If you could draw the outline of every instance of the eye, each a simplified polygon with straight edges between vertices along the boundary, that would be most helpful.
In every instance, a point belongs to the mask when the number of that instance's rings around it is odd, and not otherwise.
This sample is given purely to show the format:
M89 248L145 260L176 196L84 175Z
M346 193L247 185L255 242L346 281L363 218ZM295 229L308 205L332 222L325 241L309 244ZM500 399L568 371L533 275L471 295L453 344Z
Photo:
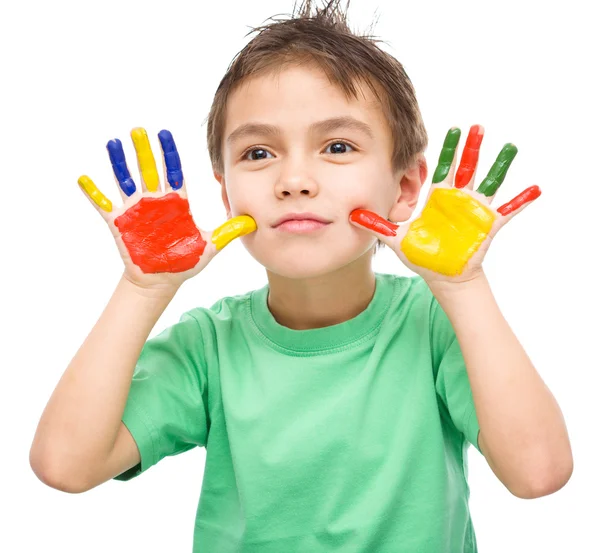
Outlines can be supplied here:
M242 156L242 160L250 161L254 161L259 160L268 159L267 154L273 156L268 151L262 148L253 148L246 151Z
M332 146L332 151L327 153L339 154L348 153L348 148L351 150L355 150L352 146L346 142L338 140L329 144L326 148L326 152Z

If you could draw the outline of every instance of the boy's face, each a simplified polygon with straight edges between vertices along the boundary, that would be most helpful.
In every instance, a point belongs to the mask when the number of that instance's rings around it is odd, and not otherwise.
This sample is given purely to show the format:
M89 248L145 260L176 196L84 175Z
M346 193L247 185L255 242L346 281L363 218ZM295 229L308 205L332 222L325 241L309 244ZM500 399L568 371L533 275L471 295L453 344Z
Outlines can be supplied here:
M392 169L392 135L379 103L367 86L362 87L357 99L347 100L343 92L328 81L326 75L315 66L288 66L277 72L263 74L246 81L228 99L223 147L224 175L215 175L221 184L223 199L229 217L246 214L255 218L258 230L241 238L251 255L269 271L288 278L307 278L325 275L371 254L376 238L350 224L349 214L359 207L373 211L396 222L408 219L417 201L420 188L427 172L425 162L401 172ZM331 222L324 227L308 233L287 232L273 226L280 217L291 212L312 212ZM257 129L230 137L239 128L250 123L276 127L276 134ZM332 126L315 125L332 118L344 118L358 122L354 125Z

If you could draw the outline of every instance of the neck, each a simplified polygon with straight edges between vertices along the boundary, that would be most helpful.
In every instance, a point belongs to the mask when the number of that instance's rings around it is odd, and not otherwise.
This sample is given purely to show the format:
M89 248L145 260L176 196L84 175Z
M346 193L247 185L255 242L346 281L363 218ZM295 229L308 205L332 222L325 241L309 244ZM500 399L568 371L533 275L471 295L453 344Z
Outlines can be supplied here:
M370 249L366 254L349 264L325 275L307 279L290 279L267 271L269 283L268 307L276 321L283 326L296 330L315 329L342 323L356 316L366 309L373 297L375 290L375 275L372 269L372 253Z

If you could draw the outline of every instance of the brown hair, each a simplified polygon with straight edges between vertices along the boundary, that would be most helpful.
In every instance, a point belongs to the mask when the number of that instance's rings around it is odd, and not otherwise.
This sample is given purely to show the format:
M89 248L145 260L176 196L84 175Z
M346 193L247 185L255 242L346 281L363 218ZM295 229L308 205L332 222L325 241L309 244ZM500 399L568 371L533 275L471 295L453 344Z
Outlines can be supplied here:
M234 90L247 78L256 76L261 72L278 71L288 63L313 62L326 74L330 81L344 92L347 98L358 98L357 83L365 83L372 91L381 104L384 115L391 129L393 138L393 155L392 163L394 170L404 170L414 163L418 155L426 149L428 139L413 86L401 63L391 55L381 50L376 44L381 41L370 35L357 35L350 31L347 21L348 0L344 12L339 8L340 0L327 0L324 6L313 13L312 0L304 0L297 11L294 4L293 14L287 19L270 18L272 23L254 28L247 34L259 32L232 60L216 91L207 120L207 144L213 170L220 174L224 173L222 150L227 100ZM376 251L383 244L378 240Z

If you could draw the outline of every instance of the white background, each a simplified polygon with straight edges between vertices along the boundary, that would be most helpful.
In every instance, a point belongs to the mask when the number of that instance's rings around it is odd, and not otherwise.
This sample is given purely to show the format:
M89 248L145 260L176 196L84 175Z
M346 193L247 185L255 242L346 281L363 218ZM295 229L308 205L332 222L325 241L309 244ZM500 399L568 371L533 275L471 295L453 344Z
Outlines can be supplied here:
M107 227L78 188L77 177L87 173L114 203L120 202L104 144L119 136L133 168L133 148L127 134L133 126L145 126L158 153L157 132L166 127L174 133L183 164L194 218L204 230L224 222L225 214L206 150L204 123L216 88L232 57L250 40L243 35L270 16L292 11L293 1L127 1L80 2L59 0L3 3L0 14L1 97L0 106L0 148L3 197L1 274L2 308L1 388L2 468L0 550L24 552L191 551L194 520L206 454L201 448L163 461L130 483L109 482L85 494L71 495L48 488L35 478L27 458L38 419L58 380L101 313L121 274L122 264ZM495 477L480 454L470 448L471 508L480 552L600 551L597 458L598 420L598 285L599 115L598 58L600 47L591 1L412 2L352 0L350 22L353 30L366 30L378 11L380 18L374 32L390 44L383 46L401 61L414 84L430 138L427 158L432 176L446 131L455 124L463 130L461 150L470 125L478 122L486 127L477 179L482 180L504 143L513 141L520 150L496 199L498 206L532 184L541 185L543 196L499 232L484 264L500 307L564 411L574 450L575 470L569 485L549 497L527 501L514 498ZM176 322L183 311L265 285L265 271L236 240L212 262L208 270L185 284L159 320L151 335ZM373 267L378 272L410 274L389 249L378 252Z

